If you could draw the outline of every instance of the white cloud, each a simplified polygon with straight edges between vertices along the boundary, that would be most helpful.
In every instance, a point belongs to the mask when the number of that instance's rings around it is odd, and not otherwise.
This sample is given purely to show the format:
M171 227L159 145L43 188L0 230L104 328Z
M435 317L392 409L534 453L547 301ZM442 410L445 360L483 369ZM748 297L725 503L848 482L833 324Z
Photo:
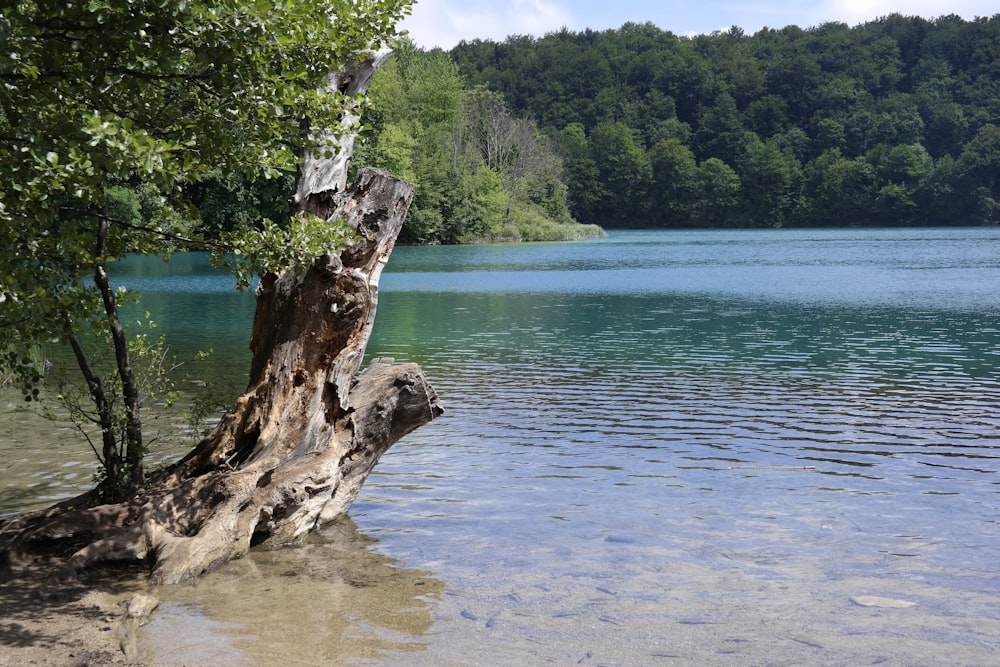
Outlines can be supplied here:
M543 34L563 26L569 26L573 17L571 11L558 3L539 0L514 0L510 13L514 15L514 21L519 27L519 31L523 34Z
M696 3L678 0L415 0L412 14L399 26L410 31L412 39L423 48L443 47L448 50L462 40L483 39L502 41L512 34L526 34L538 36L567 27L572 30L617 28L625 21L643 22L649 21L678 34L705 34L721 26L738 25L751 34L764 26L779 28L793 24L806 28L833 21L856 25L893 13L930 19L949 14L956 14L968 20L997 14L996 0L839 0L702 0Z
M484 0L419 0L415 3L412 15L403 21L400 27L411 32L411 36L418 46L429 48L436 46L449 49L463 39L479 38L500 41L513 34L541 35L573 23L573 13L560 3L543 0L510 0L503 2Z
M987 17L997 13L995 0L960 0L950 3L943 3L939 0L828 0L822 6L821 13L832 18L826 20L836 20L852 25L869 21L891 14L896 13L906 16L919 16L930 19L945 15L956 14L968 20L974 19L978 16Z

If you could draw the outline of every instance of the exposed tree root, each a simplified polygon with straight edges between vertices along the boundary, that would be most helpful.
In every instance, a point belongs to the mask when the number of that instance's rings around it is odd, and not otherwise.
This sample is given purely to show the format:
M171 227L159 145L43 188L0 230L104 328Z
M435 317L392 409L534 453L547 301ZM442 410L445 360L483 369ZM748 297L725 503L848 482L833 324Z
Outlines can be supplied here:
M345 219L361 238L337 256L325 255L306 271L264 276L259 286L251 343L253 354L249 387L230 414L183 460L153 476L142 494L128 503L76 509L63 505L0 522L0 546L11 567L47 559L69 573L106 561L147 562L154 582L176 582L191 578L243 554L256 543L293 544L309 531L347 511L373 466L395 441L443 412L435 395L418 366L377 359L365 371L357 373L374 320L379 278L412 199L412 187L383 172L365 169L346 192L323 193L331 207L327 219Z

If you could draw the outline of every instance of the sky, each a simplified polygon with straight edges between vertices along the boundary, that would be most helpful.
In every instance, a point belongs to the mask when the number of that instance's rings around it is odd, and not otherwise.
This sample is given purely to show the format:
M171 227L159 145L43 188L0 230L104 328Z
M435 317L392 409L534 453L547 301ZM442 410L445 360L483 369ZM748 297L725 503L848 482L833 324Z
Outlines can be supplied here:
M702 0L698 2L669 0L414 0L412 14L399 25L419 47L449 49L462 40L485 39L501 41L511 34L541 36L565 27L572 31L616 29L626 22L652 23L679 36L689 36L723 30L735 25L751 35L763 27L780 28L793 24L806 29L832 20L853 26L892 13L929 18L952 14L968 19L993 16L1000 11L996 0L759 0L752 2L732 0Z

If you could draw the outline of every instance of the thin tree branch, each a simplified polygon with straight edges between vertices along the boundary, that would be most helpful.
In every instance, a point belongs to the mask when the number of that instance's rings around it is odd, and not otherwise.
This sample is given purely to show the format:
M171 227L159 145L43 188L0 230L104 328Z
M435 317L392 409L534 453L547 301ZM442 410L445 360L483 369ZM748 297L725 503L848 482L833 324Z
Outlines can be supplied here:
M61 206L59 210L93 217L99 220L105 220L110 224L123 228L141 232L186 244L197 250L216 250L226 252L233 250L232 246L210 240L193 238L143 225L132 224L101 213L70 206Z

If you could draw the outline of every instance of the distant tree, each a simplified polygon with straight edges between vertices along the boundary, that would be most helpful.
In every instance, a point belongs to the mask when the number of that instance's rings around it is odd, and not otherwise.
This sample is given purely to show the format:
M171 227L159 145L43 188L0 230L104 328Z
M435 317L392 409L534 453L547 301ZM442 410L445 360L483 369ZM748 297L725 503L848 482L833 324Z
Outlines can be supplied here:
M646 209L645 204L651 176L649 160L645 151L636 140L632 130L621 123L604 123L597 126L589 136L590 155L598 169L598 178L602 188L592 211L593 218L589 222L609 227L619 227L633 225L642 220Z
M657 227L683 227L692 226L695 222L695 211L701 194L700 189L699 170L693 152L678 139L666 139L657 143L650 151L650 160L652 175L650 191L650 207L648 215L648 224Z
M470 88L458 73L456 65L445 52L420 50L410 44L375 77L370 93L374 108L369 116L372 132L363 139L354 164L378 166L402 175L415 185L416 196L400 239L418 243L459 243L537 238L535 228L544 227L544 238L574 237L585 234L569 213L563 163L549 139L532 120L512 114L502 94L482 87Z
M920 144L891 146L881 144L869 152L868 158L875 168L878 191L876 192L873 212L883 224L918 224L926 222L918 205L922 190L932 177L934 169L933 159Z
M801 167L793 155L781 151L773 143L765 142L754 136L741 155L738 168L742 189L742 216L744 225L755 227L781 227L786 225L793 214L797 213L798 193L801 181Z
M803 214L806 224L821 226L857 225L866 222L874 201L875 172L870 164L862 158L851 160L844 157L839 149L830 149L804 167L804 193L806 204Z
M1000 126L991 124L981 128L972 140L965 145L959 159L962 167L969 176L972 193L985 220L993 222L1000 220Z
M592 156L586 131L581 123L571 123L562 129L558 135L556 141L559 152L564 159L568 184L568 200L577 217L584 222L592 222L598 218L594 210L600 198L605 197L596 160Z
M713 227L738 226L738 212L739 196L741 185L739 177L733 169L717 158L709 158L699 165L698 182L698 197L695 201L693 216L698 226Z
M729 164L735 164L746 149L752 135L745 127L741 116L731 95L724 91L702 109L694 139L697 153L702 159L715 157Z

